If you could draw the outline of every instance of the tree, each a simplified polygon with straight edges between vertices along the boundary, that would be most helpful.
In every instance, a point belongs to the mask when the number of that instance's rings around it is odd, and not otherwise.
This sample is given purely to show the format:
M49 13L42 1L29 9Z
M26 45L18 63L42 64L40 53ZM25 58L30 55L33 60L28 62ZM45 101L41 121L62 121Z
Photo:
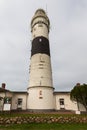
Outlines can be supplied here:
M87 112L87 84L80 85L79 83L75 86L74 87L71 91L70 95L70 99L73 101L76 101L78 106L78 111L79 109L79 103L81 103L85 108Z

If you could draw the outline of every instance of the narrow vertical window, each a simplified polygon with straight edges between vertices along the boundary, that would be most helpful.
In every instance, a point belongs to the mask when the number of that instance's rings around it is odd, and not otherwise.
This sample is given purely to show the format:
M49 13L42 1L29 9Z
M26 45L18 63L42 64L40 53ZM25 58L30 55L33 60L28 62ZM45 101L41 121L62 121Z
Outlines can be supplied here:
M40 95L42 95L42 91L40 89L39 94Z
M61 98L60 101L60 105L64 105L64 99Z
M17 109L22 109L22 105L23 99L22 98L18 98L17 105Z
M65 109L65 106L64 99L62 98L59 99L60 109Z
M39 99L43 99L42 92L42 90L40 90L39 93Z

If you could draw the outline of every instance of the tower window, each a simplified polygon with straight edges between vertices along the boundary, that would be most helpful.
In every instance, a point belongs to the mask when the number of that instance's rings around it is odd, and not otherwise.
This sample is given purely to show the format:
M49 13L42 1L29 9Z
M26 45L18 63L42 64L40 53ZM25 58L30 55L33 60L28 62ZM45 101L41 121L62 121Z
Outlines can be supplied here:
M38 64L41 66L43 66L43 64Z
M39 69L43 69L43 67L39 67Z
M40 37L39 42L42 42L42 39Z
M35 31L36 31L36 28L32 29Z
M39 93L39 99L43 99L42 94L42 90L40 90Z
M32 36L35 38L35 35Z
M43 25L42 24L38 24L38 27L43 27Z
M41 61L39 62L45 63L45 61Z
M40 95L42 95L42 91L40 89L39 94Z
M43 99L43 97L39 97L39 99Z

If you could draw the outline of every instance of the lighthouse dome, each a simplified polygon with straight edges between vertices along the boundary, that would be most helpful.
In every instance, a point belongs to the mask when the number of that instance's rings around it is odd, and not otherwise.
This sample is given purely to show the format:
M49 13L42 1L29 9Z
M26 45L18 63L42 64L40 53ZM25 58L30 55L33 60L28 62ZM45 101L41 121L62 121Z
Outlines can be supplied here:
M48 17L47 16L46 12L42 9L37 9L34 16L33 17L31 21L31 25L32 25L34 20L39 17L45 18L48 23L49 26L50 24L50 22Z

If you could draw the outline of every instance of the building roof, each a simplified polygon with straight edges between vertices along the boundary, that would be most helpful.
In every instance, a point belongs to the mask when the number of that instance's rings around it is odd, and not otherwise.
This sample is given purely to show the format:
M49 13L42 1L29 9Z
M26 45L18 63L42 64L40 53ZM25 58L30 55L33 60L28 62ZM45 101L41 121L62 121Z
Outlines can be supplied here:
M9 92L17 94L28 94L28 92L26 91L12 91L5 89L4 89L0 87L0 92ZM70 94L70 91L54 91L53 95L54 93L54 95L61 94Z
M6 89L0 88L0 92L10 92L10 91Z
M24 94L28 94L28 92L26 91L12 91L12 93L19 93Z
M59 94L70 94L70 91L56 91L55 90L54 95Z
M5 92L16 93L27 94L27 91L11 91L6 89L0 88L0 92Z

